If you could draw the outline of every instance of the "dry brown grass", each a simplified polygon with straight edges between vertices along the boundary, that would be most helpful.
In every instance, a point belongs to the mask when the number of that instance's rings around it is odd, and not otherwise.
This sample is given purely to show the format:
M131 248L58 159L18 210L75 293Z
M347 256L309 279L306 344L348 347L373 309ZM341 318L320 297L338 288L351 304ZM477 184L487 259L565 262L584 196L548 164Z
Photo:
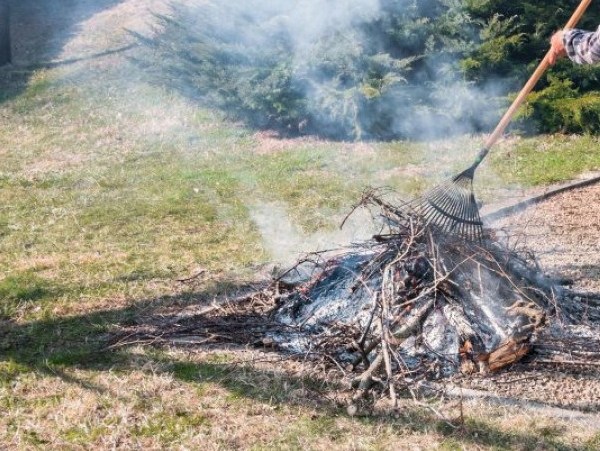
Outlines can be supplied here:
M3 432L0 437L4 445L27 448L35 444L54 449L82 446L86 448L132 448L163 449L167 447L214 449L423 449L451 449L464 447L471 449L592 449L598 438L594 431L594 424L586 420L571 421L559 420L541 412L533 413L507 407L500 408L479 403L466 404L466 423L458 429L449 428L427 411L416 408L407 402L396 414L387 414L385 406L367 416L349 417L335 400L335 388L306 377L307 368L297 364L266 363L274 356L247 352L214 352L198 351L191 353L175 350L161 352L132 349L127 370L100 371L72 369L57 372L54 377L37 377L14 385L11 390L12 404L0 421ZM262 363L233 365L222 362L260 358ZM459 414L456 404L444 409L453 419Z

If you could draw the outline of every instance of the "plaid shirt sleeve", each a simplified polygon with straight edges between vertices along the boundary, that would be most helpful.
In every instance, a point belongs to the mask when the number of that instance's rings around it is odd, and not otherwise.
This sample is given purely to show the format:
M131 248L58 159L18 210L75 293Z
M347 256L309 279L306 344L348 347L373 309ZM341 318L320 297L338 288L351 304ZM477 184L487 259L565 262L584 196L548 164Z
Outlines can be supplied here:
M570 59L577 64L592 64L600 62L600 27L594 32L590 32L577 29L568 29L564 30L563 39L565 48Z

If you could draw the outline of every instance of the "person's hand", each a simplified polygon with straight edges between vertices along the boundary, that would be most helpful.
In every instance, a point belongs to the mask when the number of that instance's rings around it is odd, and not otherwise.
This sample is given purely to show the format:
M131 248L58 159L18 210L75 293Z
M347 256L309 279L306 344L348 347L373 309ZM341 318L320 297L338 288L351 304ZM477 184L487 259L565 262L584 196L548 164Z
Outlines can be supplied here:
M549 61L550 65L554 65L558 59L566 56L567 54L563 41L563 30L557 32L552 36L551 41L551 45Z

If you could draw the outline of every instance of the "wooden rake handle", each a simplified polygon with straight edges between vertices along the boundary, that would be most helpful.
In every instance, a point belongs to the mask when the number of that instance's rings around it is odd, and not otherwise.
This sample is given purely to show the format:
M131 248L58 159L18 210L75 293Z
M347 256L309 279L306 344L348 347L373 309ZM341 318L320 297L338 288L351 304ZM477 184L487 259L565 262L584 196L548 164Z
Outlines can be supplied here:
M488 150L494 145L501 136L511 121L518 108L522 105L528 95L533 89L544 73L550 66L550 59L551 51L550 49L535 71L527 82L502 118L495 129L485 142L485 149ZM582 0L570 19L564 28L574 28L577 24L589 6L592 0Z

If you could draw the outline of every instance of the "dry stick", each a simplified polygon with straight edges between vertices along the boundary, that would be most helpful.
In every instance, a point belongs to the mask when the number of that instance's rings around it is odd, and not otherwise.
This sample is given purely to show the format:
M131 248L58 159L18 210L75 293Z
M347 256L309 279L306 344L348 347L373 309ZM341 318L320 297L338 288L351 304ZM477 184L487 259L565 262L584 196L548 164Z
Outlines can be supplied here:
M538 353L544 351L548 354L564 354L568 353L570 355L586 358L585 357L591 358L600 359L600 351L591 351L583 349L576 349L568 348L576 345L573 341L569 340L562 346L558 345L546 344L543 342L536 342L536 348ZM566 347L568 351L565 350Z
M406 248L404 252L400 256L400 254L391 262L386 266L389 268L401 261L406 257L411 250L414 242L417 236L414 230L414 226L412 218L409 220L410 232L410 238L406 244Z
M353 366L356 366L361 360L365 360L365 356L367 356L365 363L368 362L368 355L378 346L381 341L381 337L375 339L364 349L364 343L361 343L362 346L360 347L361 355L356 358L352 363ZM412 232L409 240L404 251L400 257L400 255L387 265L387 269L400 261L407 256L411 248L415 238L415 234ZM372 316L368 326L363 336L366 337L366 334L371 324ZM411 230L414 230L412 219L410 225ZM382 283L382 291L384 288L386 284ZM365 282L361 280L363 284ZM385 275L385 269L384 272Z
M494 255L488 252L487 255L491 263L496 265L498 269L493 268L479 261L477 261L480 265L484 267L491 272L495 273L508 280L515 290L518 292L528 300L535 303L528 295L521 290L521 288L514 283L511 276L505 271L500 263Z
M425 304L409 321L405 322L394 331L390 331L391 335L390 341L395 345L401 344L395 340L402 340L408 338L418 327L423 318L433 306L435 300L431 300ZM363 349L367 355L375 349L381 342L381 337L377 337ZM357 365L362 359L362 355L353 362L353 365ZM435 286L426 290L428 294L435 290ZM410 302L415 302L425 295L422 294Z
M349 218L358 208L363 207L367 209L371 214L372 218L374 218L373 214L369 208L369 204L373 204L379 206L385 211L391 212L396 218L401 218L402 216L401 212L385 202L380 199L376 194L377 191L382 192L382 190L370 189L363 193L361 200L357 204L353 206L350 212L346 215L341 224L340 227L342 229ZM402 226L397 220L391 219L400 226Z
M353 206L349 212L344 218L340 225L340 229L343 229L344 226L347 221L354 212L358 209L362 207L365 207L367 203L369 198L371 197L372 193L373 192L369 191L365 193L364 193L362 198L361 199L357 204Z
M390 340L392 344L397 345L401 344L402 340L408 338L418 327L422 320L424 316L428 314L429 310L434 306L435 300L431 299L420 308L414 315L414 316L404 323L394 331L391 331L391 335Z
M162 339L164 334L160 334L162 335L154 336L150 335L145 338L139 338L135 340L129 341L125 341L121 340L105 347L105 350L109 350L118 348L128 346L139 344L153 344L158 342ZM131 337L138 335L136 332L127 336L126 338Z
M370 363L368 358L368 354L375 348L374 347L369 349L370 350L365 349L365 342L371 327L374 318L377 310L379 306L378 299L378 293L374 293L373 299L374 305L370 315L370 317L359 341L354 343L360 354L352 363L352 367L356 367L361 360L365 363L367 367Z
M511 286L522 296L527 300L536 304L538 303L534 300L517 285L513 281L509 274L508 274L503 270L501 265L493 256L489 256L496 265L501 269L499 270L495 269L483 263L479 260L475 259L473 255L467 257L459 264L456 267L460 266L463 263L470 260L477 264L482 266L491 272L496 274L508 280Z
M432 260L433 260L432 264L434 272L434 286L437 287L438 285L438 262L437 264L438 258L438 250L433 237L431 229L428 234L428 243L431 250L432 256ZM436 292L434 292L434 297L436 297Z
M382 311L380 317L380 321L382 345L382 351L387 375L390 398L393 407L397 407L397 398L395 390L390 354L390 347L388 342L389 328L389 298L385 292L385 288L386 274L388 279L391 279L391 288L393 289L393 266L388 266L385 271L383 281L384 285L382 288Z
M399 328L394 331L390 331L391 335L388 340L395 345L401 344L403 340L409 337L418 327L422 319L434 305L434 300L430 300L408 321L402 324ZM367 355L375 349L381 342L381 336L374 339L364 350ZM352 363L356 365L362 360L362 356L361 356ZM374 362L382 357L380 353ZM381 360L378 365L381 365Z
M396 310L397 309L401 309L415 303L416 301L420 299L421 295L419 295L414 298L401 303L395 305Z
M390 395L390 399L393 407L397 407L397 398L394 383L391 362L389 346L386 339L382 337L382 352L384 360L388 381L388 386Z
M314 259L309 258L309 256L306 256L305 258L298 260L296 264L281 274L275 279L274 280L275 283L280 282L286 276L290 273L298 268L298 266L302 265L304 263L314 263L315 265L319 265L320 263ZM308 255L317 255L322 252L314 252L310 254ZM324 251L324 252L328 252L332 250L326 250L328 251Z
M588 361L576 361L554 360L543 360L539 359L541 360L535 360L535 363L543 364L560 365L566 365L587 366L600 366L600 362Z
M355 400L362 398L366 393L371 386L373 381L373 374L378 371L381 366L383 362L383 357L380 352L366 371L362 373L362 375L355 379L352 384L353 386L358 385L357 392L353 398Z
M177 282L183 283L191 281L206 273L208 271L207 270L202 268L197 272L191 276L184 278L176 279Z
M382 303L382 311L380 317L380 336L371 342L367 349L364 349L362 359L364 355L368 355L380 342L382 346L381 351L374 360L366 371L357 379L353 382L358 382L358 390L355 399L362 397L372 384L374 374L381 366L384 362L386 370L391 401L395 407L397 404L397 397L393 380L393 375L390 354L390 347L388 342L389 330L389 326L387 323L389 319L389 297L394 295L393 271L394 265L407 256L411 249L415 234L411 232L411 237L403 253L398 255L393 261L387 264L383 272L382 291L380 298Z
M364 348L363 353L363 354L367 356L367 363L368 361L368 355L379 345L381 341L381 337L376 337ZM363 360L363 355L359 355L352 363L352 365L355 366Z
M311 354L313 355L320 356L324 357L330 361L335 364L335 365L345 378L346 374L347 376L347 372L335 358L329 354L321 352L313 351L311 351L307 353L307 355Z
M408 366L406 363L399 354L398 352L397 352L392 353L392 354L399 368L403 369L404 375L405 375L410 372L409 371ZM412 398L415 403L417 402L417 397L415 392L413 388L410 383L407 383L406 378L404 379L405 385L405 386L408 390Z
M378 337L372 340L367 346L362 348L362 355L356 358L353 362L353 366L355 366L363 359L363 355L367 355L371 353L381 342L381 337ZM389 267L394 264L401 260L400 258L396 258L391 263L386 266ZM406 256L411 246L407 246L407 250L402 254L403 256L402 258ZM415 302L422 296L418 296L418 297L409 302ZM382 283L382 291L384 288L386 283ZM411 243L413 237L411 235Z
M177 344L186 344L201 345L209 342L218 338L231 339L231 337L223 335L217 334L209 334L209 336L199 341L192 340L192 338L200 336L194 335L178 337L174 337L169 339L165 339L164 342L171 342Z
M374 293L373 300L374 305L370 315L370 317L368 321L362 336L361 337L358 343L361 349L364 349L364 345L369 331L370 329L377 310L379 306L378 305L378 293Z
M494 261L498 266L501 270L496 270L487 266L482 264L482 265L491 272L495 273L502 277L502 278L507 279L510 284L515 290L518 293L522 296L527 300L539 306L536 300L532 299L529 294L525 293L522 288L515 284L511 276L500 266L499 262L492 257ZM542 290L542 295L547 296Z
M422 291L419 295L412 299L403 303L399 304L398 307L403 307L410 304L414 304L421 299L426 297L437 290L439 288L438 284L446 280L444 279L440 280L437 285L435 284L432 286Z

